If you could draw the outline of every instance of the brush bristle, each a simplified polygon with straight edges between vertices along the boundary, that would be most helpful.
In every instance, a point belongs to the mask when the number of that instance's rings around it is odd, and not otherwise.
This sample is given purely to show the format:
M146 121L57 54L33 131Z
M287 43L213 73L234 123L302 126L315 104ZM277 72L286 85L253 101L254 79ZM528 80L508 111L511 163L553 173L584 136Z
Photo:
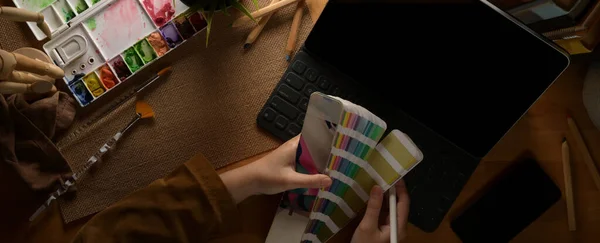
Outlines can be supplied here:
M162 76L171 71L172 69L172 67L169 67L165 68L158 72L158 76Z
M136 113L140 114L140 117L143 119L147 118L154 117L154 113L151 107L147 102L140 100L136 102Z

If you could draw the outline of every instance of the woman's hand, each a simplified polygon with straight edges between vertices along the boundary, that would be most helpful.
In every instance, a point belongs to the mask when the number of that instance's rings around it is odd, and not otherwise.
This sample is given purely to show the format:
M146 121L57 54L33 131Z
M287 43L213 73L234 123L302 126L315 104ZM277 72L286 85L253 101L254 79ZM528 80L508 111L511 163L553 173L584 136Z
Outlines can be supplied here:
M365 214L357 229L356 229L351 242L354 243L385 243L390 242L390 231L391 233L389 214L387 217L386 224L382 225L379 225L379 217L382 206L383 198L384 198L382 188L378 186L374 186L371 191L370 196ZM401 180L395 184L398 199L396 204L397 210L398 240L406 239L407 232L406 228L409 209L409 197L403 180ZM391 207L395 205L390 205Z
M299 173L295 171L295 157L297 148L299 141L299 136L296 136L282 145L266 156L248 165L222 174L221 178L236 202L239 203L249 196L259 194L274 194L293 189L300 188L317 188L330 186L332 182L331 178L323 174L318 174L310 175Z

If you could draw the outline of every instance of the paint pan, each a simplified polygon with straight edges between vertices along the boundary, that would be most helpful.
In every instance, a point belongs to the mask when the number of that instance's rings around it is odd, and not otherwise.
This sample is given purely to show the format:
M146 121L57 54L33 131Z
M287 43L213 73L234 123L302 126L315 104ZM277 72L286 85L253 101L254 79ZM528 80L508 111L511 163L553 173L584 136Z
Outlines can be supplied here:
M142 39L155 30L155 29L150 19L141 6L136 0L118 0L91 17L85 20L85 25L92 38L98 46L103 56L109 59L116 56Z
M146 38L152 47L159 57L162 56L168 52L169 48L167 45L166 41L163 39L162 35L158 32L153 32Z
M92 6L100 2L102 0L89 0L88 4Z
M161 27L171 20L175 13L174 2L171 0L140 0L146 11L154 23L157 27Z
M114 69L117 76L121 82L126 80L131 74L131 72L120 55L109 61L109 63L113 69Z
M70 4L74 8L76 13L79 14L83 13L83 12L89 8L88 2L87 4L85 0L68 0Z
M207 27L207 23L203 16L198 12L196 12L191 15L188 18L189 21L196 31L197 32L202 30L206 28Z
M188 21L184 15L182 15L178 17L172 22L174 22L177 28L177 29L183 38L184 39L188 39L194 35L195 31L193 27L189 21Z
M105 89L99 78L94 71L84 77L83 80L86 85L91 92L94 97L98 97L104 93Z
M140 69L144 64L143 62L138 55L133 47L127 49L122 55L125 62L131 71L133 73L134 73Z
M32 11L33 12L39 12L44 9L48 7L56 1L57 0L16 0L12 2L14 2L16 7Z
M52 32L56 31L59 28L64 24L60 16L55 10L53 6L51 6L41 11L41 13L44 17L44 20L49 27Z
M55 9L59 14L63 22L66 23L73 19L76 15L72 8L66 0L59 0L53 5Z
M91 102L94 99L84 84L81 80L82 79L78 79L70 85L69 86L69 87L78 101L82 106L84 106Z
M119 82L118 80L111 69L108 65L104 65L98 69L97 72L103 85L107 90L112 88L118 84Z
M157 58L157 55L149 43L146 39L142 39L142 40L135 44L134 47L135 50L145 64L146 64L152 61Z
M176 29L176 27L171 23L167 23L169 24L164 25L160 30L169 47L170 48L174 48L182 42L183 40Z

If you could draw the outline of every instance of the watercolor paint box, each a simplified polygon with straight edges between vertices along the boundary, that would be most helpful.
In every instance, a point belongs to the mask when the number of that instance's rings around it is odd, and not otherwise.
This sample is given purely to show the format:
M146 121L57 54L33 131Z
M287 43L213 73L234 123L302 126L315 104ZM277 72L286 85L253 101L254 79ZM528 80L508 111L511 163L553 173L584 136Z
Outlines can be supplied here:
M200 13L188 11L189 8L178 0L90 0L98 2L69 21L66 21L66 27L43 46L44 50L56 64L65 70L65 76L64 80L79 103L83 107L98 99L118 85L142 70L152 62L157 60L187 40L206 28L206 22ZM48 0L52 11L58 12L55 6L65 2L69 8L70 0L61 0L54 2ZM39 0L14 0L18 1L41 1Z

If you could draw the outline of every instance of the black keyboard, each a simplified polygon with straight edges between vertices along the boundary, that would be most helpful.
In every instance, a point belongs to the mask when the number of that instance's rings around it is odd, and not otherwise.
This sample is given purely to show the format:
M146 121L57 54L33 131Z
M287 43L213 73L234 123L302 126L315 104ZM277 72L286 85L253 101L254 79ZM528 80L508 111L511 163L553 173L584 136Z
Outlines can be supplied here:
M294 59L275 88L264 107L263 107L257 120L259 126L267 130L282 140L286 141L300 133L308 105L310 95L314 92L318 91L323 93L340 97L346 99L354 98L354 89L348 85L344 85L338 80L345 79L340 75L325 71L328 69L311 58L307 53L300 51Z
M441 222L477 165L480 160L469 155L420 123L401 111L396 107L390 107L388 102L378 100L377 94L366 89L362 89L348 77L336 72L334 68L326 66L312 58L305 51L300 51L293 60L267 101L257 118L258 125L283 141L287 141L301 132L310 94L316 91L340 97L361 105L380 117L388 124L388 130L399 129L408 134L425 155L422 162L404 177L411 199L409 221L416 226L427 232L433 232Z

